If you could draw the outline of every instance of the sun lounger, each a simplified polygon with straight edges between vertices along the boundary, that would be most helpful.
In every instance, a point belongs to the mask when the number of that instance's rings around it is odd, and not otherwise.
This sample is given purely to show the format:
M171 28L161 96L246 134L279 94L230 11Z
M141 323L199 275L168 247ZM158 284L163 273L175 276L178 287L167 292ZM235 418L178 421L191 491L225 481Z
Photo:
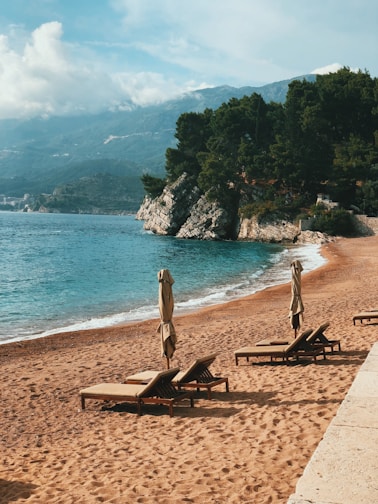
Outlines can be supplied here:
M129 402L136 403L138 415L141 415L142 404L162 404L168 406L170 416L173 417L173 405L176 403L185 399L189 399L191 407L194 407L193 397L191 392L178 390L172 383L172 378L179 372L179 368L174 368L157 373L148 383L130 383L126 384L118 383L103 383L84 389L80 391L81 403L82 409L85 409L85 399L109 400L119 402Z
M334 353L334 348L337 347L338 351L341 351L341 345L340 340L336 339L330 339L326 337L324 333L329 326L329 322L327 322L322 324L310 334L306 340L307 343L313 346L317 346L325 348L330 348L330 353ZM256 343L256 346L279 345L288 345L296 340L291 338L290 338L282 339L269 339L261 340Z
M208 398L211 399L211 389L214 387L224 383L228 393L229 389L229 382L227 377L222 377L214 376L209 369L209 367L214 361L216 357L216 353L211 355L195 360L187 370L179 372L172 380L172 381L178 389L194 388L198 391L201 389L206 389ZM124 383L147 383L159 372L151 370L152 371L145 371L127 377Z
M275 358L280 358L285 361L288 361L292 358L298 359L301 357L312 357L316 361L317 357L322 353L324 360L326 357L324 348L312 345L307 342L307 339L313 331L311 328L302 332L297 338L287 345L281 345L249 346L238 349L234 352L236 365L238 365L240 357L245 357L248 363L250 357L269 357L272 362Z
M358 313L353 316L353 322L354 326L356 322L358 319L362 325L363 320L371 321L373 319L378 319L378 310L373 310L371 311L366 311Z
M194 361L188 369L180 372L175 376L174 381L178 388L182 389L189 388L195 388L199 391L201 389L206 389L208 398L211 399L211 389L223 383L225 384L226 393L229 391L229 384L228 377L224 377L214 376L208 367L214 362L217 354L213 354L201 358Z
M339 339L330 339L326 337L325 332L331 323L327 322L322 324L316 329L312 333L307 339L307 342L311 344L311 345L323 347L325 349L330 347L330 353L334 353L334 347L337 347L338 351L341 351L341 344Z

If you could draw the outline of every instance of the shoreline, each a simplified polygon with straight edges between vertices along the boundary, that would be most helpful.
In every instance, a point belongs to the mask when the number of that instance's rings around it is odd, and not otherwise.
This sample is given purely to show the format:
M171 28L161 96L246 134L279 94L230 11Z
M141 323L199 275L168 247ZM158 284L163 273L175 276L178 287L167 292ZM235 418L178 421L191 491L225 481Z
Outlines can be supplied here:
M218 307L243 298L252 296L259 292L275 286L285 285L291 281L290 263L294 256L301 261L305 269L310 265L310 272L323 266L326 261L322 252L323 244L305 243L291 246L288 244L284 245L282 255L277 264L270 267L262 276L255 279L255 284L249 286L246 293L232 294L226 294L227 289L232 290L232 286L223 286L225 299L216 301L210 301L211 294L203 295L184 301L180 300L175 296L174 320L178 317L196 313L202 309ZM156 306L145 311L152 316L140 314L127 320L127 315L123 317L121 313L94 317L85 321L73 323L68 325L45 330L32 334L27 334L0 339L0 346L11 343L19 343L66 333L76 333L89 330L107 329L141 322L145 320L156 320L159 316L156 292ZM121 321L115 321L115 320L125 318Z
M0 344L0 351L3 346L9 346L14 345L17 347L23 346L38 347L43 347L43 340L47 340L46 344L50 343L58 349L60 339L64 347L68 340L72 345L75 334L78 338L91 340L94 334L100 338L97 342L101 341L102 336L109 337L109 333L116 333L122 330L126 332L131 331L134 327L138 330L150 329L151 326L157 327L160 321L158 317L141 320L133 320L115 324L95 327L86 329L62 330L49 334L50 331L24 339L5 342ZM266 293L279 291L283 288L286 296L286 291L291 288L290 279L288 282L267 286L260 289L255 292L220 303L213 304L197 308L185 310L178 314L173 313L173 321L175 326L180 323L180 319L189 319L218 311L247 303L255 297ZM334 259L333 255L327 251L327 246L334 241L319 246L319 254L325 259L325 263L307 272L302 272L302 286L306 277L312 273L327 267L328 263ZM288 297L288 306L289 308L290 297Z
M0 462L0 492L5 502L27 499L29 503L78 504L133 502L148 504L217 504L284 503L294 491L296 483L344 398L371 347L378 340L377 323L352 324L352 317L355 312L376 307L376 279L378 275L378 236L340 240L321 246L328 263L302 276L302 292L305 308L303 330L330 321L327 337L341 340L342 351L316 363L300 361L291 365L253 360L235 365L233 351L267 337L275 338L294 334L289 324L290 284L279 285L233 301L174 318L178 341L171 365L186 369L195 358L217 352L217 357L211 369L215 376L228 376L231 390L227 393L222 386L215 388L210 402L202 392L195 399L195 407L176 406L174 418L170 418L165 408L154 405L144 407L144 416L138 417L133 404L105 404L101 401L91 401L83 412L80 408L79 392L82 388L103 382L122 382L126 376L145 369L163 369L167 366L161 355L156 319L114 327L60 334L0 346L0 379L2 383L2 422L0 428L2 455Z

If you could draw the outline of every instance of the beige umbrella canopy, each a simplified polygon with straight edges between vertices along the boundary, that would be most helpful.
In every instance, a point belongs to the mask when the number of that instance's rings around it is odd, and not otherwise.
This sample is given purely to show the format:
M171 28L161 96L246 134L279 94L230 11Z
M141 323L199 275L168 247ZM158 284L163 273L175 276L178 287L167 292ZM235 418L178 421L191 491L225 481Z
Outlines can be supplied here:
M301 272L304 270L299 260L296 260L291 263L292 276L291 287L292 296L290 306L290 310L289 314L291 325L295 332L295 338L297 334L297 331L303 323L303 317L304 307L301 296Z
M167 366L169 369L169 361L172 357L175 351L176 343L177 340L176 333L172 320L174 306L174 302L172 288L174 281L168 269L163 269L158 272L159 290L159 306L160 318L161 320L157 330L161 336L161 342L162 356L167 358Z

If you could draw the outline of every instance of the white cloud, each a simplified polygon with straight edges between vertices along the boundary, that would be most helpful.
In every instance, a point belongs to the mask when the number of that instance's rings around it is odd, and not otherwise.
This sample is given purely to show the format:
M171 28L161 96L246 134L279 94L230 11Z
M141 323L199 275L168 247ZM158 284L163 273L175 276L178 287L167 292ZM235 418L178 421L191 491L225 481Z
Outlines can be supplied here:
M255 86L304 75L315 69L312 73L330 73L342 67L337 63L324 67L326 61L342 61L345 66L366 69L373 76L377 74L376 46L377 42L375 1L369 0L345 0L341 6L339 0L330 0L327 4L288 0L284 3L273 0L228 0L109 0L99 5L86 2L77 10L65 2L56 2L50 11L66 24L55 21L33 26L28 33L25 27L31 24L30 15L16 14L17 23L1 27L4 18L0 15L0 118L39 115L59 115L127 107L129 101L142 105L164 101L194 89L216 85ZM38 19L47 19L45 12Z
M108 100L109 91L103 91L113 85L109 77L105 74L97 73L90 67L86 67L80 60L76 60L73 54L74 48L62 42L61 38L63 33L61 23L51 22L42 25L33 32L25 44L18 50L11 48L12 39L4 35L0 36L0 86L2 90L0 97L0 118L13 117L27 117L33 115L43 115L71 113L81 109L91 110L99 106L101 102Z
M62 42L63 28L59 22L50 22L40 26L28 36L16 29L13 34L17 37L0 35L0 118L27 118L33 116L42 116L97 112L106 109L113 109L124 106L127 101L142 105L161 102L201 86L189 81L180 84L158 72L109 72L104 62L88 49ZM24 44L20 44L21 37L25 37Z
M339 70L343 68L344 66L338 63L334 63L332 64L318 68L310 72L311 74L320 75L326 75L331 73L335 73ZM350 68L348 67L351 72L357 73L362 69L356 68Z
M142 52L171 65L176 65L199 78L235 85L252 85L263 84L306 74L313 68L321 67L327 61L343 61L345 66L365 68L373 72L377 65L374 55L377 46L376 7L373 0L351 0L307 3L302 0L288 0L284 3L273 0L221 0L214 1L192 0L142 0L113 0L123 21L124 36Z
M278 73L284 78L293 77L293 72L282 67L272 51L269 60L265 55L264 49L267 45L276 46L276 52L279 53L281 39L289 35L296 25L294 17L288 15L273 2L261 2L250 0L218 1L217 3L194 0L178 3L174 0L147 0L140 2L133 0L117 0L117 7L123 15L124 33L137 48L162 61L179 66L200 75L212 75L219 80L223 78L225 83L229 83L236 78L249 83L260 80L259 75L266 76L262 83L270 82Z
M341 64L337 63L335 63L319 68L317 68L310 72L311 74L322 75L326 75L331 73L335 73L343 67Z
M179 85L172 79L166 79L162 74L150 72L140 72L138 73L119 73L113 76L113 80L123 92L124 96L136 104L144 106L153 103L159 103L180 95L191 90L212 86L204 83L198 85L189 81L183 84Z

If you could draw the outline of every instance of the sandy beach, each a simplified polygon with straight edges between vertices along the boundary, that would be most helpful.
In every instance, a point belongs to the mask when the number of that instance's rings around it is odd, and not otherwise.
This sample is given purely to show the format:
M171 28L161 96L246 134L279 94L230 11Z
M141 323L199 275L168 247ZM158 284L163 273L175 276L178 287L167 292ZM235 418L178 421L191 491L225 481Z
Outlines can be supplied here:
M342 352L317 363L310 361L290 365L255 359L235 365L233 351L267 337L292 336L288 315L290 296L290 284L267 289L254 295L192 314L174 318L179 340L171 365L185 368L196 358L215 352L219 354L211 369L217 375L229 377L230 392L226 393L223 385L215 389L211 401L203 391L196 396L194 409L184 404L176 406L174 418L170 418L165 407L153 405L144 407L144 415L137 417L135 404L114 405L100 401L89 401L85 410L80 410L79 389L103 382L122 382L126 376L145 369L164 369L167 365L160 355L159 337L156 332L158 319L117 327L56 335L36 340L0 345L1 419L0 504L19 502L51 504L132 503L167 504L185 503L250 504L285 503L344 397L373 343L378 341L377 323L352 324L352 315L358 311L377 308L378 236L358 239L341 239L323 246L322 251L328 261L326 265L302 276L302 293L305 309L303 329L314 328L323 322L330 321L327 337L341 339Z

